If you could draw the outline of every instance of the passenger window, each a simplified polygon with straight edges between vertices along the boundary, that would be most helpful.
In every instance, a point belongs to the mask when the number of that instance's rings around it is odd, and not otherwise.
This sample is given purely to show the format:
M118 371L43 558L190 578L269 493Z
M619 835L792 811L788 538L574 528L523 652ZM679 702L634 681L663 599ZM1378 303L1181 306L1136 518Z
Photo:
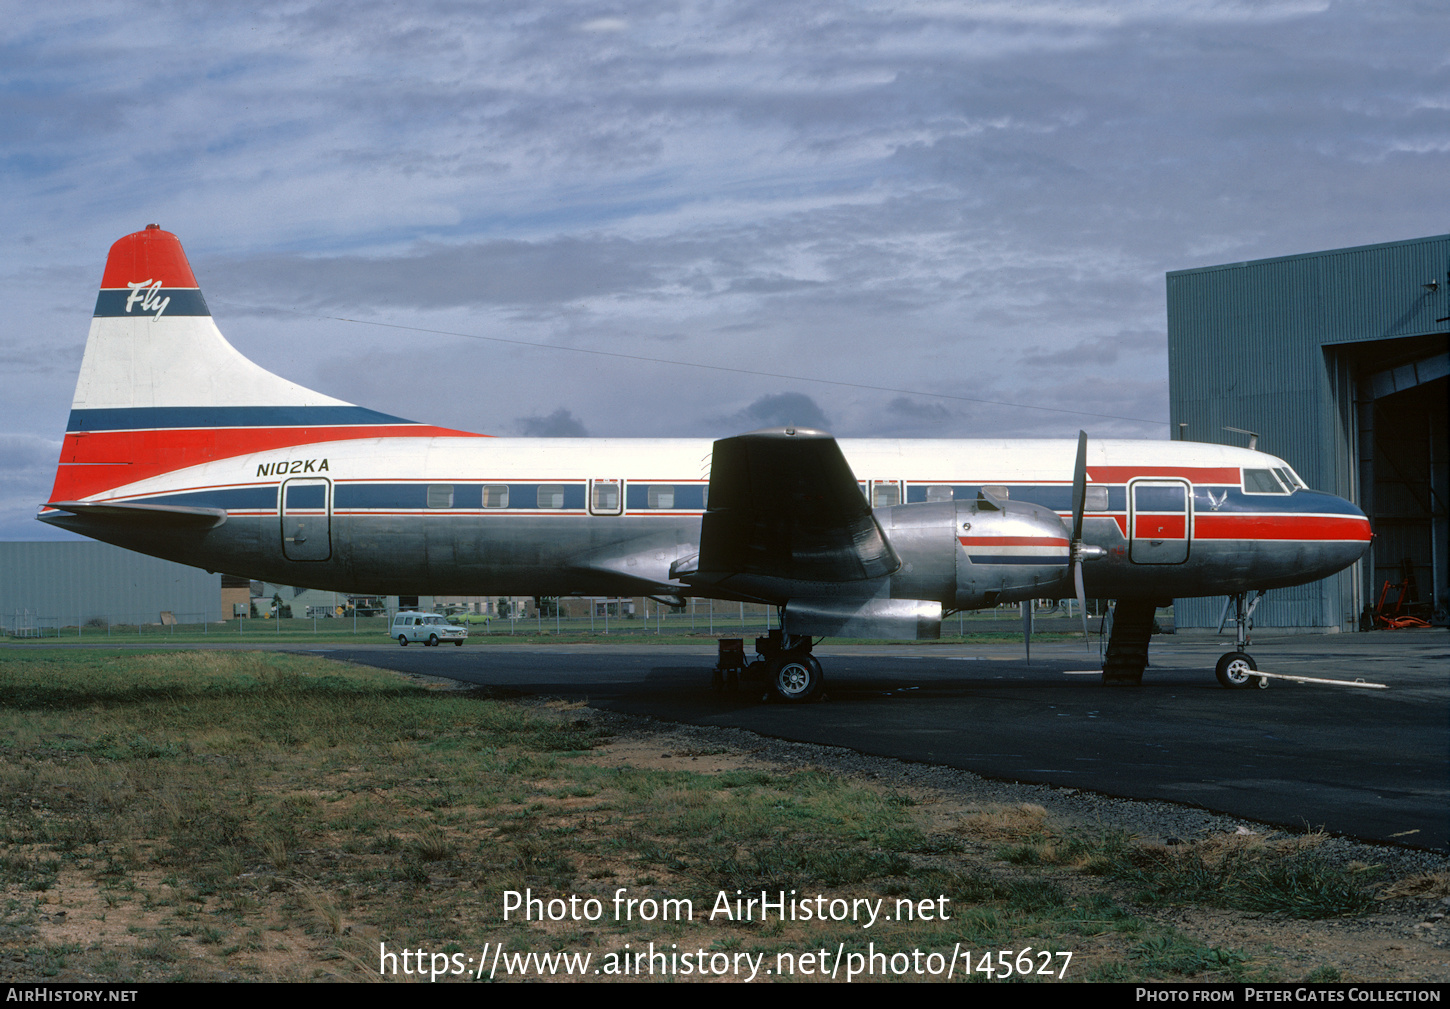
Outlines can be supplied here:
M981 490L1002 499L1009 499L1010 495L1009 488L1003 485L984 485Z
M592 504L592 510L601 513L611 513L618 512L620 507L619 499L620 491L619 483L615 481L595 481L593 485Z
M649 485L647 495L647 507L651 509L670 509L674 507L674 485Z
M509 504L509 485L484 485L482 496L483 508L507 508Z
M1109 496L1108 487L1085 487L1084 510L1099 512L1109 510Z
M932 502L949 501L953 500L953 488L949 485L931 485L926 488L926 502Z
M1243 473L1243 488L1246 493L1269 494L1282 494L1287 493L1269 469L1257 469L1253 470L1245 469Z
M454 491L452 485L428 485L427 492L427 508L449 508L453 507Z
M899 486L893 482L878 482L873 485L872 508L890 507L899 503Z
M549 485L539 485L537 492L537 507L541 509L560 509L564 507L565 494L563 485L551 484Z

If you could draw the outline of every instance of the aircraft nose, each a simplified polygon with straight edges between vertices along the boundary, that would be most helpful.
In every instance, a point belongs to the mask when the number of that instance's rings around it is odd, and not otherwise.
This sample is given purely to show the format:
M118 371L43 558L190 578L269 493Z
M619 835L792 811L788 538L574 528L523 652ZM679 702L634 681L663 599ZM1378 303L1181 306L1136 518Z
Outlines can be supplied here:
M1295 511L1302 516L1305 538L1316 543L1319 563L1315 565L1326 576L1343 569L1361 558L1369 548L1373 535L1369 519L1357 505L1336 495L1317 491L1301 491L1293 496Z

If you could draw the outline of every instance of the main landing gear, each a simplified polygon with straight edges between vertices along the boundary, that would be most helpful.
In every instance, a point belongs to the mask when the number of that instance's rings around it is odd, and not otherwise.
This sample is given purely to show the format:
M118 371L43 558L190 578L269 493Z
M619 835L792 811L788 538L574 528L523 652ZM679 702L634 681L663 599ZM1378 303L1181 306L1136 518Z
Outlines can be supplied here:
M823 681L823 670L812 654L813 643L810 637L786 635L777 629L755 639L756 656L748 662L745 658L743 639L720 639L717 663L712 676L714 690L737 690L741 681L762 682L770 699L787 703L805 703L819 695Z
M1226 601L1223 616L1220 623L1220 632L1227 621L1228 605L1233 604L1235 611L1236 643L1234 651L1224 654L1218 661L1215 671L1216 678L1223 687L1234 689L1256 687L1263 689L1269 685L1266 677L1254 675L1257 667L1253 658L1243 650L1249 645L1249 632L1252 626L1252 613L1264 595L1261 591L1236 594Z

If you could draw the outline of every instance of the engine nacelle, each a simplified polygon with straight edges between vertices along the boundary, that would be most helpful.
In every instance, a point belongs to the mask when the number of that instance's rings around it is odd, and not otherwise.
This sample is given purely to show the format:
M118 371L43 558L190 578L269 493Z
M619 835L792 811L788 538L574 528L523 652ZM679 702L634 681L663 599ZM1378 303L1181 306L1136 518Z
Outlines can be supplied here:
M1071 592L1070 532L1056 513L1042 506L1009 500L980 498L976 500L902 505L876 510L876 518L902 565L890 578L890 595L897 599L940 600L953 609L977 609L1034 598L1055 598Z

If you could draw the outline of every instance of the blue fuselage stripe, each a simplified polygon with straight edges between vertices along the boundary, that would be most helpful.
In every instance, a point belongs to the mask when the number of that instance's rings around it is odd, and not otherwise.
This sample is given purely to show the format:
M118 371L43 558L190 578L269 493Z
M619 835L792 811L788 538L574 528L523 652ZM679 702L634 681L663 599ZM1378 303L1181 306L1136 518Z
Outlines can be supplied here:
M258 406L214 407L199 406L195 407L153 407L85 409L71 410L66 431L107 431L169 429L330 426L407 425L414 422L357 406Z

